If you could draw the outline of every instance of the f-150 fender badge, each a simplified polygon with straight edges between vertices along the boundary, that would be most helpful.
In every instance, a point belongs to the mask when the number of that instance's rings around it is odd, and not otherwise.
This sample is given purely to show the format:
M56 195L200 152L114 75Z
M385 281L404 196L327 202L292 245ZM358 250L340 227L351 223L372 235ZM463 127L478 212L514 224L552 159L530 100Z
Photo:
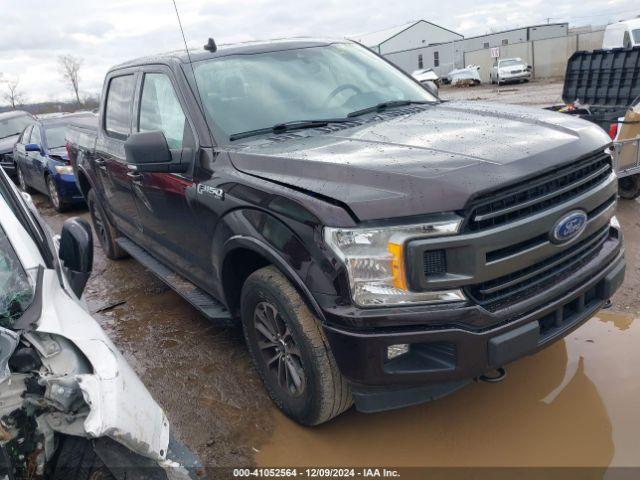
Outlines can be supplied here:
M197 184L197 194L201 195L202 194L206 194L214 197L219 200L224 200L224 192L222 189L213 187L205 184Z

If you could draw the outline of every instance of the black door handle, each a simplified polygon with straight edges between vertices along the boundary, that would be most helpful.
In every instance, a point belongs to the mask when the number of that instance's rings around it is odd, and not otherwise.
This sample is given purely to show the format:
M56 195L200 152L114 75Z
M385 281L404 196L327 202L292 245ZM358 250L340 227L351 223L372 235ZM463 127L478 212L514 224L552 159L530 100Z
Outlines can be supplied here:
M106 170L106 161L102 159L98 158L93 161L95 161L95 165L99 168L103 170Z

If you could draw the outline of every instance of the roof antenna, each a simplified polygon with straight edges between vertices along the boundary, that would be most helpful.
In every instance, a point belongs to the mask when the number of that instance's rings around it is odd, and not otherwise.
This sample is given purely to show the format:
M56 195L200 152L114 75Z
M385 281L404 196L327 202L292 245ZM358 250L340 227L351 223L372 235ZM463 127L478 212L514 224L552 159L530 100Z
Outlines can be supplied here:
M182 25L176 2L176 0L172 0L180 29L185 47L189 65L193 76L195 85L195 89L199 102L198 106L205 120L205 123L209 126L209 123L207 119L207 115L205 115L203 105L202 99L195 74L192 61L189 50L184 31ZM214 42L211 38L209 42ZM215 43L213 43L213 44L215 48Z
M213 38L210 37L206 45L204 45L204 49L212 53L215 53L217 50L217 46Z
M184 32L179 14L177 6L175 0L172 0L176 14L179 26L185 46L185 48L190 65L192 65L192 63L189 50Z

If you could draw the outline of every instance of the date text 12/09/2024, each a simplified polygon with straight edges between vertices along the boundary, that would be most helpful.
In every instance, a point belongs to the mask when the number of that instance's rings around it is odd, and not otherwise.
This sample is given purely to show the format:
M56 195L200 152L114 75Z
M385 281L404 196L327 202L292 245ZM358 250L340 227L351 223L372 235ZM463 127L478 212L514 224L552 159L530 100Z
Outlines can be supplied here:
M306 468L302 469L292 468L255 468L253 469L234 469L233 474L234 478L247 478L251 477L258 478L293 478L297 477L308 478L399 478L400 474L397 470L385 468Z

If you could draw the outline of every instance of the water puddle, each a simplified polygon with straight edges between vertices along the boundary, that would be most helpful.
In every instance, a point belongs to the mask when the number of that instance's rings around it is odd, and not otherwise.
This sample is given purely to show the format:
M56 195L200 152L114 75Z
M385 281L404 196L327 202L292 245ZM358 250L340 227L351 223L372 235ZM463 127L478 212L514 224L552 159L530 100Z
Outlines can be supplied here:
M412 408L372 415L361 414L352 410L326 425L315 428L302 428L278 413L273 434L256 457L260 466L316 466L345 465L356 466L391 465L400 467L417 466L616 466L640 465L640 443L637 438L640 427L640 384L638 370L640 363L640 322L630 315L604 311L564 339L533 356L522 359L508 366L508 377L500 384L473 384L447 398Z

